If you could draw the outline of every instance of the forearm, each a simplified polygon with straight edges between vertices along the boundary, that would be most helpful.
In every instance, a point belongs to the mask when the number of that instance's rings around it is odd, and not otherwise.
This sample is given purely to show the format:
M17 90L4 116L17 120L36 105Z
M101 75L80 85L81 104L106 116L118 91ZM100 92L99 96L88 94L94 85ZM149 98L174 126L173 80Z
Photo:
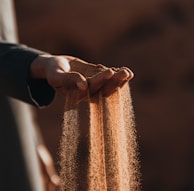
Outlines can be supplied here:
M36 80L30 78L30 73L31 63L41 54L43 54L43 52L34 49L21 45L0 42L0 90L1 94L2 94L16 98L31 104L41 106L49 104L53 98L54 92L51 87L49 87L46 80L41 79L39 84ZM45 95L45 101L42 102L43 98L40 101L38 96L36 96L37 92L42 93L42 98ZM47 89L46 93L51 92L49 98L43 92L43 87ZM34 93L35 97L32 97Z

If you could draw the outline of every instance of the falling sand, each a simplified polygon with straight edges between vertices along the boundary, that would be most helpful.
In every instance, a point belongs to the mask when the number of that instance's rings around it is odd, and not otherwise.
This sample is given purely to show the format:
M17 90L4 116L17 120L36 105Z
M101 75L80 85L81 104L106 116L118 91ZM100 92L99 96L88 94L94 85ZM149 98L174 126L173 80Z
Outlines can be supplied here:
M136 135L134 125L134 116L132 108L129 86L126 85L113 94L107 98L103 98L100 94L94 97L87 102L83 102L72 109L72 105L68 100L68 95L66 100L67 105L65 107L66 111L64 115L64 123L63 134L61 142L61 177L62 181L61 186L61 190L68 191L140 191L139 174L139 167L137 157L137 150Z

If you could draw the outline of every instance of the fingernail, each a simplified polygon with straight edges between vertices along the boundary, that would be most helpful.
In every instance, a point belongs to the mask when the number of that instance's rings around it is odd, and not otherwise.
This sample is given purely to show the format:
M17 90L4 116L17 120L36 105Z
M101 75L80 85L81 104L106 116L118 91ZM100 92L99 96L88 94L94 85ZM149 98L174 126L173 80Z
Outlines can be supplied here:
M83 90L87 89L87 83L85 82L78 82L76 83L77 87L81 90Z
M129 71L130 75L129 79L130 79L134 78L134 73L130 70L129 69L130 73Z

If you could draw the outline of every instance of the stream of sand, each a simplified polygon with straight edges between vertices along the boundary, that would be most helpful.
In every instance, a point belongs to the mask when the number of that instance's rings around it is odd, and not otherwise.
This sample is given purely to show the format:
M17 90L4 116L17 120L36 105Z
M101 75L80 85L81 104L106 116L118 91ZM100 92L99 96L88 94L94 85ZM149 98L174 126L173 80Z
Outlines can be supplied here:
M134 125L134 115L131 100L129 86L127 85L119 89L114 94L104 99L100 94L90 99L86 102L81 103L74 108L67 99L65 108L67 110L64 114L64 123L63 134L61 142L61 177L62 181L61 186L61 190L68 191L139 191L140 189L138 156L137 147L135 126Z

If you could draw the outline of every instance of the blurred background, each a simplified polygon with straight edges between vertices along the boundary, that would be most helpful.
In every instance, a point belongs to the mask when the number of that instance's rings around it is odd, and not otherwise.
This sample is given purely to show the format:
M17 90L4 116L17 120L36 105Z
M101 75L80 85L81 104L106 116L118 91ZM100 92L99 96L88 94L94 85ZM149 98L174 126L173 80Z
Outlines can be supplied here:
M143 0L134 1L124 0L108 0L104 1L94 0L27 0L16 0L15 4L20 43L55 54L67 54L79 57L93 63L101 63L108 66L127 66L133 70L135 77L130 83L136 119L137 136L139 145L142 179L142 191L194 191L194 1L190 0L159 0L155 1ZM57 162L59 158L58 151L63 118L63 109L64 101L58 94L55 100L49 108L34 111L44 137L46 144L54 157L56 166L59 171L59 166Z

